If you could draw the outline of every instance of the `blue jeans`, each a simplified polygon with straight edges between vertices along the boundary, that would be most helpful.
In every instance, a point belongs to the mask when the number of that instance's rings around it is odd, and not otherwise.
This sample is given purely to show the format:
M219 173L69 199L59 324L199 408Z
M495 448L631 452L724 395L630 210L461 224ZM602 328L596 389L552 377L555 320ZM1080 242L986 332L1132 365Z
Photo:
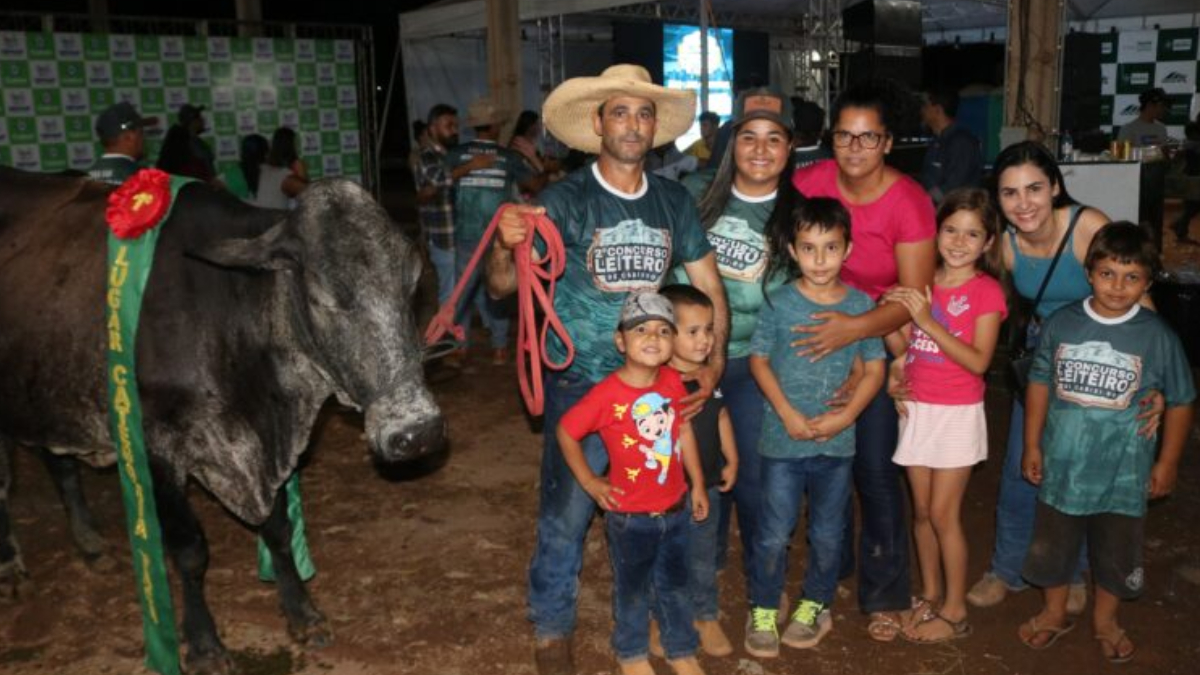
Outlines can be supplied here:
M485 260L481 258L479 265L473 270L461 296L456 313L456 322L463 326L469 344L472 317L471 312L472 304L477 309L485 326L490 334L490 341L492 349L500 349L506 347L508 340L509 320L501 301L493 299L488 295L482 268ZM455 260L456 276L462 279L475 249L475 244L456 242Z
M456 283L455 250L451 248L441 248L429 242L429 255L436 272L438 283L438 289L437 293L439 306L444 305L451 296Z
M801 597L826 604L833 602L836 589L845 527L845 505L851 494L852 457L817 456L795 459L762 458L762 477L763 499L759 533L750 583L753 607L777 608L785 582L790 541L798 520L804 496L808 496L808 557Z
M550 372L545 379L544 433L540 480L540 496L535 549L529 572L529 619L534 623L537 639L563 638L570 635L575 628L579 575L582 566L583 546L590 522L597 508L595 503L577 482L564 459L556 438L556 429L562 416L590 390L595 383L568 371ZM593 472L603 475L608 465L608 458L599 435L591 434L581 441L585 456Z
M739 460L737 480L731 492L722 495L719 511L714 508L714 513L719 515L717 548L718 556L718 569L724 569L728 544L728 536L731 510L735 503L743 550L743 568L749 578L761 511L760 456L758 450L764 407L764 397L749 370L749 357L728 360L720 385L725 404L732 421Z
M1021 467L1024 445L1024 408L1018 397L1014 397L997 504L995 545L991 562L991 571L1011 590L1019 590L1028 586L1020 574L1032 539L1037 501L1038 488L1026 480L1022 474ZM1086 547L1084 547L1073 584L1082 582L1081 571L1087 568Z
M710 515L703 521L690 521L687 558L688 572L688 587L695 621L716 621L719 614L717 577L719 518L715 511L715 506L719 504L723 495L716 485L707 489L707 494L710 505Z
M861 524L858 572L858 599L860 610L865 613L907 609L910 604L910 566L908 546L910 533L906 523L905 497L900 483L900 470L892 461L898 438L898 416L891 397L882 388L856 421L856 453L853 464L854 483L859 499ZM845 506L847 515L840 577L846 577L855 569L853 499L847 499Z
M695 655L698 644L688 592L688 568L687 563L690 510L684 508L663 516L609 512L606 516L606 530L613 573L612 599L614 622L612 645L619 662L647 659L649 644L649 616L652 611L660 626L663 649L669 660Z

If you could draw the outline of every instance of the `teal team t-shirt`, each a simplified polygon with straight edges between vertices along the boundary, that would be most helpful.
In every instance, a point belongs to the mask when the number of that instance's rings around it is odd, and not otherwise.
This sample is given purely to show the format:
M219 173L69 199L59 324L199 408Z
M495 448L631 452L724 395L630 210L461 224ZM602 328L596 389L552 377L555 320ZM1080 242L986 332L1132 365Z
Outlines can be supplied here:
M660 288L672 266L701 260L711 250L700 225L695 205L681 184L652 174L644 174L642 189L634 195L625 195L604 183L594 162L545 189L538 198L561 233L566 251L566 270L557 285L553 304L575 344L576 354L570 370L596 383L623 363L613 341L622 303L629 291ZM548 349L551 358L560 362L565 356L565 347L557 338L550 339Z
M790 344L797 338L792 326L813 324L812 314L824 311L841 312L850 316L856 316L872 310L876 306L866 294L847 286L845 297L837 303L825 305L815 303L800 292L794 282L773 291L759 313L759 321L751 342L751 354L768 358L771 369L792 406L807 418L829 411L826 402L845 380L857 355L864 363L885 358L882 339L874 337L857 341L814 362L797 355L797 349ZM758 450L762 456L774 459L794 459L819 456L852 457L855 452L855 436L853 424L829 440L822 442L792 439L787 433L781 418L771 405L767 403L763 416L762 435Z
M716 255L717 264L725 289L731 317L731 328L727 354L729 358L742 358L750 355L750 341L758 321L758 313L765 300L763 281L768 265L768 246L763 232L775 205L775 192L763 198L747 197L733 190L724 212L705 234ZM781 286L786 280L781 276L767 283L767 292ZM676 268L674 276L678 282L688 282L687 274L680 268Z
M445 161L449 171L469 162L477 155L489 154L497 156L495 163L490 168L473 170L458 180L454 187L454 235L457 242L465 244L477 244L498 208L503 204L516 201L518 194L517 185L531 179L530 169L520 155L491 141L476 139L449 150Z
M1150 389L1162 391L1168 408L1189 403L1196 397L1188 362L1178 338L1156 313L1136 306L1132 316L1109 320L1095 314L1085 300L1068 305L1052 315L1043 327L1029 378L1050 388L1049 409L1042 437L1043 477L1038 499L1057 510L1072 515L1115 513L1138 517L1145 513L1149 476L1156 455L1155 441L1138 435L1137 404Z

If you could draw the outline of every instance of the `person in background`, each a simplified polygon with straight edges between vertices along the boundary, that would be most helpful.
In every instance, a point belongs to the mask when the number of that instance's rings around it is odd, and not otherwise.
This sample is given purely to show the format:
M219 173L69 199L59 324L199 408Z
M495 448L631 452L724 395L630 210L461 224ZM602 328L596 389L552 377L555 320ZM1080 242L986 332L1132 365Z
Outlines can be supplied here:
M535 193L544 185L544 175L532 171L521 155L497 144L503 119L501 112L488 97L473 101L468 110L466 124L474 129L476 138L450 150L445 161L454 182L454 229L456 277L461 280L473 255L496 212L503 204L513 202L518 190ZM467 341L453 357L452 361L465 362L470 336L472 306L476 309L489 332L493 365L504 365L508 359L507 347L509 322L504 306L487 294L481 269L477 268L467 282L456 310L459 324L464 328Z
M190 140L186 129L176 123L169 128L163 140L155 166L159 169L171 174L204 180L209 180L200 177L206 175L206 169L202 162L193 155L190 145Z
M451 106L439 103L431 107L427 117L429 144L420 150L419 165L415 175L417 187L418 218L423 236L428 246L429 255L437 274L437 295L439 305L445 304L449 299L456 284L454 231L453 180L445 164L447 148L458 145L458 123L457 110Z
M258 188L261 166L266 161L269 151L269 142L265 137L259 134L251 134L244 137L241 142L239 152L239 162L226 168L222 173L220 180L231 193L246 202L251 203Z
M955 189L967 187L979 187L982 177L982 157L980 141L966 128L958 124L955 120L960 101L958 92L950 89L936 89L925 92L921 112L921 120L935 134L925 154L919 181L936 203L941 203L945 195Z
M1120 127L1117 138L1120 141L1128 141L1135 147L1140 147L1165 144L1168 139L1166 126L1160 121L1165 117L1169 107L1169 100L1165 91L1161 88L1156 87L1143 91L1139 96L1140 112L1135 119Z
M157 125L157 118L145 118L139 115L133 105L127 102L120 102L105 109L96 119L95 128L104 150L103 154L88 170L89 176L95 180L115 185L119 185L140 168L140 161L144 155L144 127Z
M281 209L292 208L293 200L308 186L308 177L306 165L299 156L296 132L287 127L279 127L272 135L269 152L266 161L261 164L257 190L251 203L262 208Z
M556 180L561 177L563 168L557 158L545 156L539 147L539 141L542 134L542 127L538 113L532 110L525 110L518 115L508 147L522 155L534 173L544 175L547 181ZM534 194L525 194L527 202Z
M415 182L420 166L420 155L423 150L430 142L429 128L427 123L423 120L414 120L412 123L412 143L408 159L409 167Z
M795 169L802 168L824 159L830 159L833 155L829 147L822 142L825 129L825 111L816 103L796 97L793 100L793 121L795 129L792 154Z
M180 107L178 114L178 125L187 133L188 147L190 158L185 164L190 173L184 174L210 183L216 177L215 156L210 146L201 137L207 128L203 113L205 106L197 106L189 104L185 104Z
M683 153L696 157L698 168L702 169L708 166L712 153L720 123L720 118L715 112L705 111L699 115L699 123L701 136L686 149Z

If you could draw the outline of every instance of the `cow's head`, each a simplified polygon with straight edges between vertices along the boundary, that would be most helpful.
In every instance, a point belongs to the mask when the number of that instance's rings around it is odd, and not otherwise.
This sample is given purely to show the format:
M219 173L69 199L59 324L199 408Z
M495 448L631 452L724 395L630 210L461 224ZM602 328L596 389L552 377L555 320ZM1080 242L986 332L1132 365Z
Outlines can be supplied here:
M303 195L296 210L264 234L254 239L228 240L206 248L199 256L221 265L275 270L288 276L288 320L300 343L299 347L329 381L340 401L365 411L365 427L373 450L385 461L411 459L436 449L445 437L445 421L423 380L421 340L410 307L422 264L418 251L367 192L349 181L314 182Z

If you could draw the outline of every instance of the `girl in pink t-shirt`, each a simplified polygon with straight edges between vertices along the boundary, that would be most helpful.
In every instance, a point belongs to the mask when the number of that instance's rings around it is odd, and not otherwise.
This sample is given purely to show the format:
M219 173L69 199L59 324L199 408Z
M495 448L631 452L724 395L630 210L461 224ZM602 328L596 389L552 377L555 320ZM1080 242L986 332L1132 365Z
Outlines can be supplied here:
M961 505L972 467L987 457L987 428L984 410L984 376L991 361L1006 308L1004 292L990 272L996 268L991 254L998 230L998 218L984 190L962 188L947 195L937 214L938 265L932 290L897 288L884 294L884 301L902 304L912 316L912 322L889 338L889 347L898 353L891 375L904 380L910 399L896 402L901 415L899 443L892 461L907 468L914 508L913 528L924 589L901 633L916 643L938 643L970 635L966 603L967 548L960 517Z

